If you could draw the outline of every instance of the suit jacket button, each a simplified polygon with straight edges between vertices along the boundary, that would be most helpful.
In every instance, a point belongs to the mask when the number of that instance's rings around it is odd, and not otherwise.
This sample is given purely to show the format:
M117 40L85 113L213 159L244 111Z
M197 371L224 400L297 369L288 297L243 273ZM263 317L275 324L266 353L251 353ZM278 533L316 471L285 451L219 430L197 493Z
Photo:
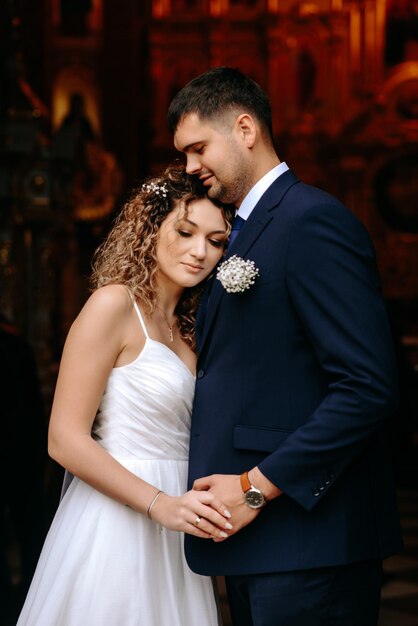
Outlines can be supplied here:
M312 492L314 496L314 497L318 497L320 494L319 490L316 488L317 489L313 489Z
M200 379L204 377L205 373L206 372L202 369L200 369L197 374L197 377Z

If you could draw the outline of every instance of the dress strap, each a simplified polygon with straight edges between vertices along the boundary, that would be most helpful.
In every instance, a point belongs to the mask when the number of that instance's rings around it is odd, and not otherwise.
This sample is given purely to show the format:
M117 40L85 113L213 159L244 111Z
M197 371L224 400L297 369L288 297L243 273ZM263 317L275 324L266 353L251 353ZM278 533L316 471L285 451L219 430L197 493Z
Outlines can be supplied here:
M128 292L132 301L133 305L138 317L145 336L148 340L149 339L149 335L146 328L143 318L138 305L130 291L128 289Z
M149 337L144 321L139 308L136 302L134 300L133 303L135 310L137 314L144 333L146 338L148 339Z

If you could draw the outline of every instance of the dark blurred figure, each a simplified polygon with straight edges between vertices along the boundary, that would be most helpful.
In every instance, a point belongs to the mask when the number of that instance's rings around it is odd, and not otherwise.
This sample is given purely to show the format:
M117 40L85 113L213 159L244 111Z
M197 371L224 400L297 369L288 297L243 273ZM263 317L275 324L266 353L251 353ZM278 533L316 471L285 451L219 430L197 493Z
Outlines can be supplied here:
M82 145L95 139L95 134L92 126L85 112L85 100L83 94L76 92L71 94L68 113L63 119L60 130L64 130L70 131L75 138L77 143Z
M76 173L81 170L88 169L87 158L87 148L91 143L95 142L96 138L92 125L85 111L85 99L83 93L75 92L70 95L68 106L68 111L64 118L53 139L53 152L54 160L59 164L61 176L64 170L67 171L69 181L71 181Z
M45 533L43 478L46 458L46 427L36 366L31 348L10 323L0 313L0 388L1 410L0 465L0 487L1 491L0 522L0 626L14 623L32 577L43 542Z

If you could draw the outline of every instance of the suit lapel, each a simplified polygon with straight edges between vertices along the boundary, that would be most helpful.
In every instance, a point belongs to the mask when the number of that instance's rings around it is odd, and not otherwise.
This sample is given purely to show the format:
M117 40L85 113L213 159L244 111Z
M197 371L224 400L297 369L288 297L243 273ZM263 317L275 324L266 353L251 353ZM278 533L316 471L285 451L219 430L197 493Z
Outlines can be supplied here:
M244 258L261 233L273 218L272 210L279 205L289 188L300 180L289 170L283 174L268 188L254 208L245 224L243 225L237 238L234 243L228 251L226 259L236 255ZM215 317L216 313L225 291L220 282L215 277L212 287L207 305L199 352L201 352Z
M197 312L195 321L195 325L196 341L198 348L200 347L206 315L210 294L212 289L215 278L213 275L208 281L205 287L201 297L199 306Z

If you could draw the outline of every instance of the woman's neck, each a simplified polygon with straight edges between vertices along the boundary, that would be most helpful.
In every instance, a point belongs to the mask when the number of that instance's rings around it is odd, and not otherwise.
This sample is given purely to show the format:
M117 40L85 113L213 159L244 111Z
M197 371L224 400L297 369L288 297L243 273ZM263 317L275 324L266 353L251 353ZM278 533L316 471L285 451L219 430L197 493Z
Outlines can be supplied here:
M167 284L161 278L158 282L158 286L156 302L157 307L166 315L168 319L172 319L175 315L176 308L184 290L184 288L177 285Z

